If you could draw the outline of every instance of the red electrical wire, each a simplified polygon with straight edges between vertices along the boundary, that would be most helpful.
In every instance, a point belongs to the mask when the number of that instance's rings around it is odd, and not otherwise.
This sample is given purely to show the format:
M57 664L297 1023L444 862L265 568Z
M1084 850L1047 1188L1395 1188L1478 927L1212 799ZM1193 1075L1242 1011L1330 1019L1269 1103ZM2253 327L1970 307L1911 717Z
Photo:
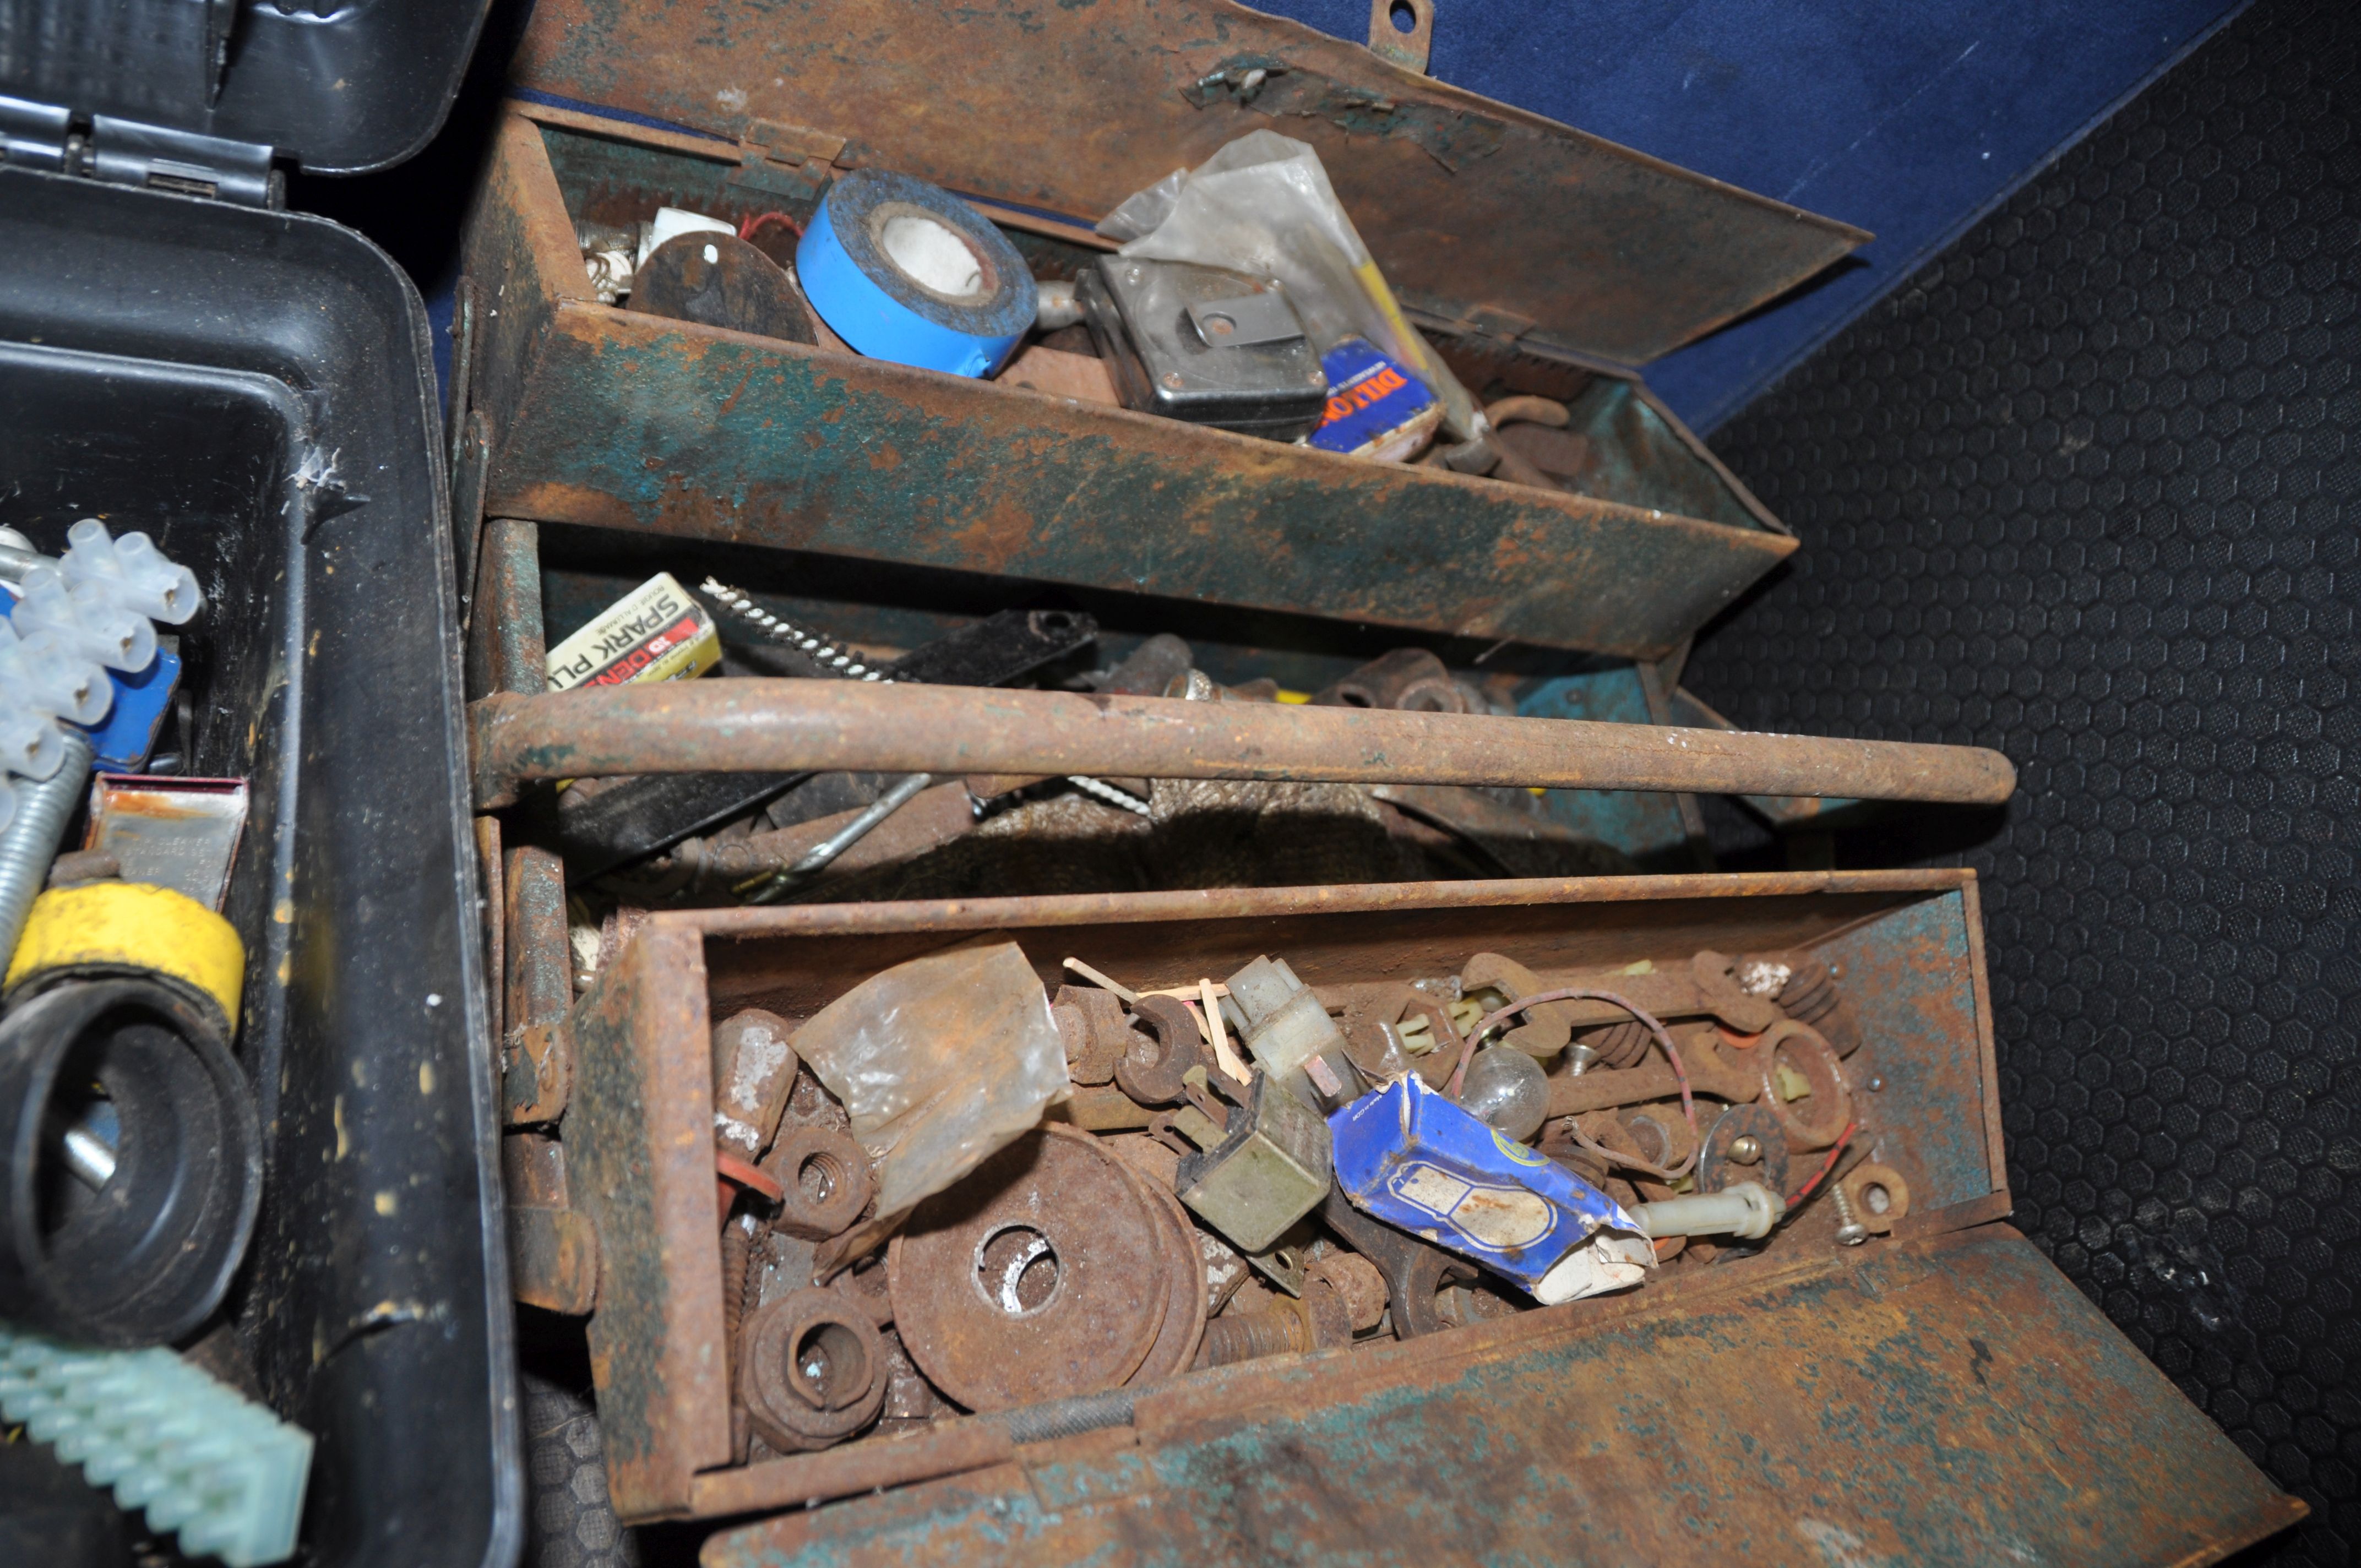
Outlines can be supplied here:
M1785 1207L1792 1210L1812 1192L1828 1176L1834 1168L1858 1129L1858 1122L1848 1122L1819 1169L1795 1192L1785 1199Z
M1622 995L1608 992L1572 988L1542 992L1511 1003L1484 1017L1467 1034L1451 1091L1455 1098L1477 1040L1496 1025L1531 1007L1550 1002L1574 1000L1600 1000L1627 1012L1648 1028L1664 1053L1679 1085L1684 1113L1695 1141L1688 1159L1669 1172L1603 1148L1583 1135L1577 1124L1574 1128L1576 1139L1593 1153L1637 1168L1668 1181L1689 1171L1703 1147L1690 1083L1679 1053L1664 1024Z
M804 225L784 212L767 211L746 220L740 227L738 237L750 242L765 224L774 220L787 225L799 240L805 233Z

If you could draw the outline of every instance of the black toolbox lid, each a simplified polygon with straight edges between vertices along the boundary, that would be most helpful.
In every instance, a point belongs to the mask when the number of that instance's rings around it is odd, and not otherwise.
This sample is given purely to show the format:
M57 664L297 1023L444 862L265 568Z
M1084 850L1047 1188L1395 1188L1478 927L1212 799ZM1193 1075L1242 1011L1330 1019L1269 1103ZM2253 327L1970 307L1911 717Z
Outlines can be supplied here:
M399 162L419 150L438 130L455 96L490 0L401 0L374 4L331 0L15 0L0 6L0 96L63 109L81 121L100 116L268 148L316 174L359 174Z

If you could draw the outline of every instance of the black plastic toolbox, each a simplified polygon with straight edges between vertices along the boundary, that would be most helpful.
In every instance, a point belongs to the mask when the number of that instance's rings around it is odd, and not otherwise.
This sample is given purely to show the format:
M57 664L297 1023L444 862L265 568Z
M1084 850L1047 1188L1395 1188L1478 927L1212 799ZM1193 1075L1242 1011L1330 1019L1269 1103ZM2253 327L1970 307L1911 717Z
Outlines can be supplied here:
M507 1266L501 1238L477 869L469 832L448 498L426 313L412 283L375 245L329 220L279 210L286 169L361 173L413 153L442 123L484 14L481 0L421 0L398 7L10 4L0 11L0 517L51 552L80 516L145 531L198 574L207 608L183 632L192 773L249 778L252 806L225 911L247 944L246 1014L236 1048L258 1095L268 1171L260 1223L228 1309L270 1406L316 1436L302 1560L315 1563L498 1564L513 1558L522 1524Z

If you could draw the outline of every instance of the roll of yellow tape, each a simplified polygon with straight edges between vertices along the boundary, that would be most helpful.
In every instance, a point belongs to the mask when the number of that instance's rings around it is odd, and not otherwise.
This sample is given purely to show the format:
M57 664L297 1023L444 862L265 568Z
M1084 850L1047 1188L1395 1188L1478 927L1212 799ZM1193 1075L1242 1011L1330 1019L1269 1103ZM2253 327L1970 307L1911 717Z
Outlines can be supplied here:
M225 1039L234 1035L238 1018L245 958L241 939L229 922L213 910L176 891L148 884L104 881L45 891L35 900L1 986L9 995L58 976L146 971L180 982L220 1008L225 1024Z

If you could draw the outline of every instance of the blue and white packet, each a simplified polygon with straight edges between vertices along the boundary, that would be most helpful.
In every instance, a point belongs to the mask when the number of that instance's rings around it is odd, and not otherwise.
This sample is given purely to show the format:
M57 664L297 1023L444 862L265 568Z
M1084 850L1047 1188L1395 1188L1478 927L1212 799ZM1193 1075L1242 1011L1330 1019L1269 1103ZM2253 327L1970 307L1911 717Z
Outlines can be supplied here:
M1604 1192L1529 1147L1502 1137L1487 1124L1411 1074L1382 1091L1366 1095L1331 1115L1334 1180L1351 1202L1376 1218L1476 1261L1551 1306L1636 1285L1655 1263L1654 1248L1639 1223Z
M1442 406L1424 384L1364 339L1353 337L1341 341L1323 356L1323 369L1330 388L1322 422L1308 439L1315 448L1384 461L1404 461L1422 447L1441 421Z

